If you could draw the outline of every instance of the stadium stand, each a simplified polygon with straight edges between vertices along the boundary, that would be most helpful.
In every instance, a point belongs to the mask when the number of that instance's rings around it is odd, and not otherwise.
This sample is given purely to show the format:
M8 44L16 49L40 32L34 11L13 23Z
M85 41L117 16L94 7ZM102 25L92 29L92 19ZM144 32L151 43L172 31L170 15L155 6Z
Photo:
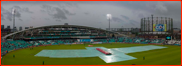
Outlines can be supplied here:
M39 46L52 45L68 44L72 44L78 42L77 40L73 39L68 39L64 40L46 40L30 41L19 40L11 41L6 41L1 43L1 52L4 53L9 53L7 52L11 51L24 48ZM94 39L94 42L110 43L116 42L125 43L133 43L148 44L152 43L155 44L163 44L165 42L166 42L165 44L172 45L176 45L180 46L181 45L181 41L177 40L172 40L156 39L152 39L136 38L120 37L119 38L115 38L101 39Z
M122 43L126 43L131 44L129 43L147 44L162 44L166 41L167 41L166 44L173 45L181 45L180 42L181 41L177 41L171 40L173 41L169 41L162 39L150 39L135 37L127 37L127 36L120 33L117 33L122 36L124 37L117 37L113 38L108 35L115 34L115 32L108 31L101 29L91 27L72 25L54 25L52 26L45 26L34 28L29 29L22 31L17 32L9 34L3 37L2 36L3 42L1 42L1 55L4 55L9 52L19 49L33 47L41 46L54 45L62 45L79 44L86 44L90 42L90 43L94 44L111 43L115 43L117 42ZM11 38L13 40L7 40L7 38ZM84 39L89 39L87 40L82 40Z

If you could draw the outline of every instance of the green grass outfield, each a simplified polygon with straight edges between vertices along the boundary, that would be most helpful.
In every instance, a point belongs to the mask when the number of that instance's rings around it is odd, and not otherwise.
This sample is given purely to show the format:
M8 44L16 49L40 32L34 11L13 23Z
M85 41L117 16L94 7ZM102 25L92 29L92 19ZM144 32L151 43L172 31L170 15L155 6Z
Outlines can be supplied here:
M34 47L33 50L30 50L30 48L17 50L9 53L4 56L3 55L2 61L2 65L41 65L44 60L46 66L47 65L129 65L133 64L140 65L180 65L181 63L181 47L179 46L175 46L165 45L165 47L169 47L168 48L153 50L141 52L133 53L126 54L132 56L136 58L138 58L137 59L125 61L118 62L112 63L106 63L101 59L99 57L79 58L57 58L39 57L38 57L33 56L41 51L41 50L46 49L87 49L84 47L88 47L88 45L85 45L81 44L79 45L56 45L48 46ZM127 47L140 46L144 46L149 44L123 44L115 43L113 44L96 44L92 46L97 47L115 48ZM145 60L143 60L143 56L145 56ZM15 55L15 58L13 58L13 55ZM159 45L157 46L161 46L163 45Z

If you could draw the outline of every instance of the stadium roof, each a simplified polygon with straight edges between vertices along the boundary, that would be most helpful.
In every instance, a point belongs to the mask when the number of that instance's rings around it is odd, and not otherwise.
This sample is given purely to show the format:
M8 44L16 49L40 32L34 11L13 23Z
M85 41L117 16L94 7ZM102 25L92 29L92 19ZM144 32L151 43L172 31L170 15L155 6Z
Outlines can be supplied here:
M56 28L63 27L77 27L84 28L95 29L108 32L114 33L114 32L101 29L97 28L89 27L85 26L71 25L52 25L48 26L44 26L33 28L27 29L20 31L12 33L9 34L3 37L2 38L2 39L6 39L6 38L15 34L23 32L29 30L37 29L44 28L53 28L58 27Z

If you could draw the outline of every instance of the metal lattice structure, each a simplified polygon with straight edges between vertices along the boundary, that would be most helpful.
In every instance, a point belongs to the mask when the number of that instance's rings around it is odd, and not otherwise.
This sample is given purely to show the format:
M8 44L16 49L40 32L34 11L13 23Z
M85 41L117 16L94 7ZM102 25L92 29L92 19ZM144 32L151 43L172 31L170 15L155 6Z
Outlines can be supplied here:
M144 35L173 35L173 19L172 18L162 17L153 17L153 15L150 16L152 17L145 17L141 19L141 34ZM165 24L166 25L165 28L166 26L166 31L154 31L153 28L154 30L153 25L155 24Z

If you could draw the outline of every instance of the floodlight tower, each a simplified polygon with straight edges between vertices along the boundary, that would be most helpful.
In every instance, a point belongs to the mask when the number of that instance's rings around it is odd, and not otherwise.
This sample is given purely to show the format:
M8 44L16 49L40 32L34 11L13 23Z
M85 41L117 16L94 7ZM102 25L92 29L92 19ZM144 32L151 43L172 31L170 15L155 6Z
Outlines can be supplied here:
M111 14L107 14L107 18L109 21L109 32L110 30L110 26ZM110 36L110 31L109 33L109 38Z
M15 9L13 7L12 11L13 19L13 32L15 32Z

